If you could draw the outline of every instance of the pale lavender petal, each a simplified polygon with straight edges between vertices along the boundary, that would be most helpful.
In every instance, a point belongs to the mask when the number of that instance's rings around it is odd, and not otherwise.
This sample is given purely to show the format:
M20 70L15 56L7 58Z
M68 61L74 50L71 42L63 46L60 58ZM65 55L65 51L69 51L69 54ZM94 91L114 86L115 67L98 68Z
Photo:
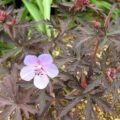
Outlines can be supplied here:
M34 84L37 88L42 89L46 88L49 82L49 77L48 79L47 75L43 74L45 75L36 75L34 79Z
M43 65L49 64L53 62L53 59L51 55L49 54L41 54L43 55L39 55L38 58L41 64L45 64Z
M52 78L56 77L59 73L59 71L56 65L52 64L47 64L49 65L44 66L44 70L48 76Z
M27 55L24 60L24 64L27 65L33 65L37 64L38 58L34 55Z
M35 75L35 71L30 67L28 66L26 66L22 68L20 72L20 75L21 79L26 80L24 81L29 81L33 79Z

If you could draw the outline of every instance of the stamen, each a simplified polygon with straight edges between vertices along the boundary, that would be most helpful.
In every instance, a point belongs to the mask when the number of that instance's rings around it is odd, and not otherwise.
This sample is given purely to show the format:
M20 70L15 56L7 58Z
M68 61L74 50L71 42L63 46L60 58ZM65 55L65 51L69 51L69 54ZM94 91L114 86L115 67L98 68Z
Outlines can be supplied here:
M35 74L38 75L43 75L44 73L43 67L39 62L39 64L35 66Z

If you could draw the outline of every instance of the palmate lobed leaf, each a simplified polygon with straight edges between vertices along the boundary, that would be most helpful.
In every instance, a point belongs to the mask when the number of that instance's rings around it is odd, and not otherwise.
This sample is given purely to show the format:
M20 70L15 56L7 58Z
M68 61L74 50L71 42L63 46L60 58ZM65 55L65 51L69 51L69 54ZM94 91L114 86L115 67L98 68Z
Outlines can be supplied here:
M29 115L30 113L33 114L37 113L36 108L35 110L34 104L28 104L31 102L31 98L30 97L32 93L33 89L29 89L27 90L22 88L22 89L16 84L17 80L15 79L19 79L17 77L17 71L14 67L14 69L12 69L11 74L7 75L3 81L0 85L1 85L0 98L0 108L2 111L2 119L7 120L9 116L11 116L15 119L13 120L18 120L22 119L22 113L20 112L23 112L27 119L28 117L29 119ZM12 79L11 77L12 75Z
M30 105L26 105L22 104L21 106L20 104L20 108L24 113L27 119L29 119L29 113L33 114L37 113L37 112L34 107L35 106Z
M94 99L97 104L103 111L113 114L114 112L111 107L109 103L100 98L94 97L96 99Z
M89 99L88 97L86 106L85 111L85 120L92 120L92 103L90 97Z
M1 113L2 117L3 120L8 120L8 119L13 112L16 108L16 106L14 105L6 107L5 107L3 112Z
M97 60L95 61L92 60L90 55L91 55L93 49L91 50L90 50L93 44L92 40L94 34L90 34L90 30L85 27L81 26L81 22L80 21L80 25L77 25L79 30L78 31L72 30L76 33L75 34L79 36L76 42L76 39L73 41L71 42L76 43L75 46L73 46L73 44L70 44L71 40L69 40L69 44L65 44L62 39L63 39L64 35L67 34L68 30L66 30L64 24L64 29L60 34L59 39L55 38L56 41L53 43L50 44L55 44L55 47L51 45L48 45L48 43L43 44L42 41L38 42L35 41L37 40L33 38L27 41L31 42L30 43L30 44L26 42L27 38L28 37L24 38L22 34L23 31L18 32L17 37L20 33L21 34L23 41L22 45L21 46L27 45L25 50L25 54L24 51L21 56L21 58L17 58L16 59L18 60L17 62L19 63L21 63L21 59L24 55L30 53L30 52L34 54L39 54L39 52L53 52L51 51L55 49L53 48L61 47L60 54L57 58L59 60L58 63L60 68L63 65L65 65L64 69L61 70L63 75L60 74L57 81L57 78L54 85L54 81L53 80L55 94L56 96L55 100L57 100L57 97L60 98L62 94L58 94L64 89L61 89L65 86L68 87L69 85L69 81L72 81L73 83L71 85L70 89L78 89L80 85L79 80L79 78L76 86L76 84L74 85L74 80L76 76L80 77L80 74L75 74L78 72L82 69L84 69L87 71L89 65L92 69L95 69L93 72L94 76L92 74L87 80L88 84L87 92L85 94L87 93L88 96L97 95L95 94L97 90L96 87L101 87L101 86L98 81L97 80L98 77L101 72L101 69L97 70L96 72L96 67L94 64L97 62L99 66L99 68L104 65L100 63ZM27 102L28 104L30 101L29 96L27 92L23 90L22 91L17 89L16 95L19 96L21 96L17 98L24 101L18 101L22 103L21 109L20 109L17 107L16 106L15 113L16 115L15 120L19 120L21 115L21 110L22 112L24 108L24 113L28 118L29 116L29 111L28 111L30 108L31 113L34 113L34 107L32 103L30 103L31 107L25 107ZM82 92L81 90L77 97L75 96L71 99L69 99L71 101L72 100L73 100L72 103L68 104L61 112L62 115L60 116L67 116L68 111L78 103L75 98L79 98L78 97L79 95L82 96ZM9 97L11 97L15 94L11 94L11 93L16 90L9 90L12 89L11 85L8 85L10 86L6 88L3 86L5 89L4 88L4 93L6 96L6 91L9 91ZM45 108L43 112L47 114L42 115L46 117L46 120L49 119L50 114L52 111L52 109L50 113L48 113L48 109ZM112 58L108 56L108 58L113 59L112 61L114 61L109 65L112 66L117 66L115 58L117 57L112 57ZM108 89L107 85L103 83L102 82L102 86L104 84L103 88L103 92L108 90L106 89ZM90 103L92 102L88 101L88 111L91 113L91 108L89 108L89 107L93 107ZM96 78L92 79L99 83L95 84L96 83L90 81L91 78L90 77L94 77ZM90 40L85 42L84 41L86 37L90 37ZM105 61L106 64L107 59L102 58L101 62ZM62 96L62 99L64 100L68 99L68 98ZM3 101L3 105L7 104L6 105L8 108L7 101L4 103ZM45 99L50 105L51 101ZM88 119L92 116L87 112L85 113L90 116ZM6 84L10 84L9 82L12 80L8 80ZM45 103L45 101L41 101L39 100L40 103L44 102L43 106ZM77 47L77 51L75 52L74 53L75 49L76 46ZM23 87L18 87L23 89L25 86L20 85ZM9 98L6 97L6 100L11 101L9 99ZM10 76L14 77L12 76L17 73L13 72L13 73L15 73ZM28 87L30 85L26 85L26 83L22 83L24 84ZM91 94L91 89L94 93L94 94ZM102 94L99 94L98 97L101 97ZM100 32L96 30L93 30L98 32L95 35ZM33 36L36 36L36 34L33 34ZM41 37L38 37L38 39L41 39ZM68 45L72 45L69 47L66 45ZM113 52L115 48L111 50ZM109 54L109 52L106 52L106 54ZM119 58L119 54L117 52L117 54ZM78 56L80 56L81 59L80 60ZM25 103L25 106L23 106L23 103ZM12 106L10 106L11 108L9 109L12 109ZM66 33L62 32L65 31ZM67 117L68 119L69 120L69 117ZM27 24L27 25L31 26L28 24ZM33 43L36 42L36 44ZM104 46L102 45L101 45L102 47ZM119 60L120 59L116 60L119 61ZM113 89L112 89L113 91L115 90ZM20 94L17 93L21 92L20 93ZM68 97L71 98L69 97L73 97L71 96ZM58 105L59 107L58 103L56 106ZM19 61L19 59L20 59L20 62ZM15 62L17 61L12 61ZM18 72L17 75L19 74ZM59 80L59 85L58 83ZM110 85L112 84L111 82ZM3 89L2 92L3 94ZM27 95L28 97L25 96ZM86 95L85 98L86 100ZM59 104L59 99L58 101ZM103 107L104 109L104 104Z
M21 112L19 108L16 108L15 112L14 117L15 120L22 120Z
M92 83L88 85L83 93L86 93L91 91L96 87L100 86L102 79L101 75L97 80L93 81Z
M2 107L8 105L12 105L14 101L4 97L0 96L0 107Z
M83 96L76 98L65 107L63 109L60 113L59 116L59 118L61 118L67 114L73 107L79 103L82 98L83 100Z
M89 96L87 100L87 102L85 110L85 120L94 120L92 119L98 120L95 112L93 109L93 105L91 97Z

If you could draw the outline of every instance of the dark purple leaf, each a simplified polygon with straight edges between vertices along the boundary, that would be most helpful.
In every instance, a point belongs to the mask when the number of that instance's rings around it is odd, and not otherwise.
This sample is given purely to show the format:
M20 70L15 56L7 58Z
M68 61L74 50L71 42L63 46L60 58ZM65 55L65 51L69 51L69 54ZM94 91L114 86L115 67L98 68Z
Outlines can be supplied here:
M22 120L21 110L18 108L16 108L14 115L14 119L17 120Z
M59 118L61 118L67 114L73 107L79 103L82 98L83 100L83 96L77 98L76 99L69 103L68 104L66 107L65 106L61 112L60 111Z
M108 112L113 114L114 112L111 108L111 107L109 103L105 101L100 98L95 97L97 98L94 99L97 104L103 111Z

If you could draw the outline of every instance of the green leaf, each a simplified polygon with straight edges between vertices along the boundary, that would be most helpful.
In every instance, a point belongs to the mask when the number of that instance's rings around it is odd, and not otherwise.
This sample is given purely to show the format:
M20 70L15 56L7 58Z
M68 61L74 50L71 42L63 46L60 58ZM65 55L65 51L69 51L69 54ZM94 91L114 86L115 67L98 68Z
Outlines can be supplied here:
M30 13L31 15L34 19L34 20L39 21L44 19L44 15L43 17L42 15L36 5L35 5L31 3L26 0L23 0L23 2L27 9ZM45 27L42 23L41 25L38 25L39 29L43 32L45 33Z
M37 7L38 6L36 6L33 4L25 0L23 0L23 2L26 7L32 16L35 20L43 20L43 17L40 13Z
M15 47L16 46L11 45L1 42L0 43L0 50L11 49Z
M50 19L50 10L51 8L50 8L51 6L50 6L51 4L49 2L47 3L42 2L45 0L42 0L40 1L40 0L36 0L37 4L42 15L43 15L45 21L45 19ZM51 36L51 33L48 25L45 25L45 32L47 34L47 36ZM48 12L45 18L45 14L44 13L46 13L46 8L48 11L47 11ZM48 5L47 7L46 4ZM51 1L51 0L48 0ZM49 6L49 7L48 7ZM49 9L49 10L48 10ZM45 11L45 12L44 11Z
M105 1L102 1L92 0L92 3L96 4L96 6L98 6L100 8L105 8L109 10L110 10L111 6L111 4Z
M21 48L14 48L12 49L11 49L7 51L5 52L7 53L5 53L1 56L0 63L4 62L5 60L11 57L13 57L20 53L22 50Z
M40 112L41 114L44 110L46 105L45 98L45 90L41 90L39 96L39 102L40 108Z
M52 0L43 0L44 13L44 19L48 19L49 21L50 17L51 7Z
M22 14L20 18L20 21L23 22L28 18L26 17L29 12L28 11L26 8L24 8Z
M38 6L41 13L42 14L44 14L44 9L43 4L43 0L36 0L36 2Z
M53 0L43 0L44 14L44 19L47 20L45 19L50 20L51 7L52 1ZM51 36L51 32L48 25L46 25L45 28L47 36L51 37L49 36Z
M51 31L48 25L46 25L45 28L47 36L51 37Z

